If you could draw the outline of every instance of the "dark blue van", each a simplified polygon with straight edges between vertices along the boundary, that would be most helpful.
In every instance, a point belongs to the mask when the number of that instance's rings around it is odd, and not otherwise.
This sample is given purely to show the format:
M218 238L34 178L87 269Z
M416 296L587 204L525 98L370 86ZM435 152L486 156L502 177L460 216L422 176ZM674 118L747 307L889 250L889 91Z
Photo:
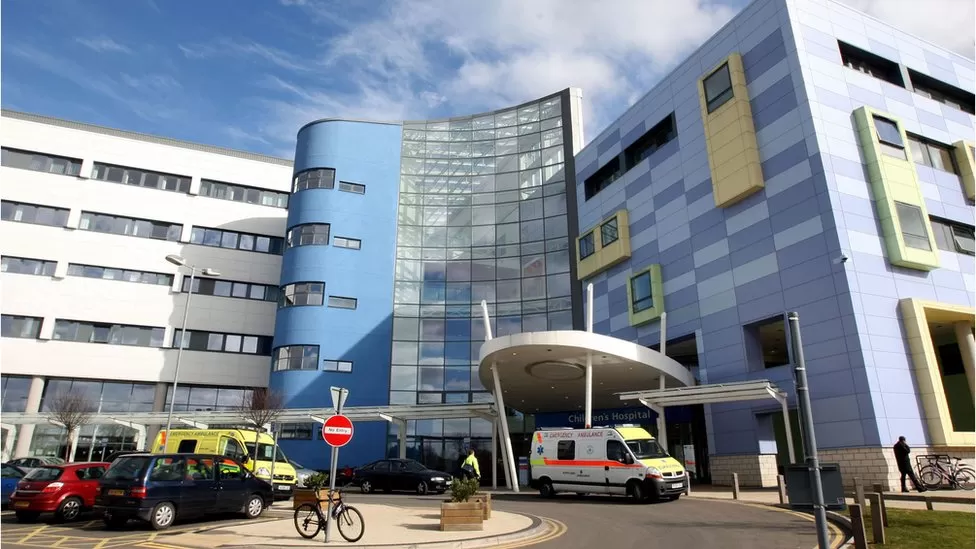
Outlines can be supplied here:
M114 461L101 479L95 501L95 512L104 514L105 524L111 528L119 528L132 518L147 522L156 530L168 528L176 519L222 512L241 512L248 518L255 518L261 515L268 504L273 501L273 490L269 483L257 478L238 461L228 456L204 454L131 454L120 457Z

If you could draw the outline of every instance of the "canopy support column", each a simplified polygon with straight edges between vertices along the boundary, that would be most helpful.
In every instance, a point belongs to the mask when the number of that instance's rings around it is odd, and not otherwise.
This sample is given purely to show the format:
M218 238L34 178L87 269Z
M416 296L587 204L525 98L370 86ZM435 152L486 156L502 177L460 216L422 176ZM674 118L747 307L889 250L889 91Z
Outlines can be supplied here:
M492 488L497 490L498 484L498 474L497 443L498 427L497 420L493 419L491 422L491 454L490 452L492 467Z
M793 464L795 458L791 424L790 419L787 399L785 394L769 389L769 393L780 403L783 417L785 433L789 457L788 459L788 463Z
M136 431L136 438L135 445L137 450L141 451L146 449L147 437L147 426L127 421L120 420L113 418L111 418L112 423L130 428Z
M584 400L585 404L585 409L584 428L592 428L592 402L593 378L592 353L587 352L585 370L585 396ZM587 308L586 312L587 316L586 321L587 332L593 333L593 327L594 313L593 309L594 293L592 282L587 285Z
M16 438L17 430L16 425L3 423L0 424L0 428L6 430L6 434L4 435L3 448L3 456L4 462L14 458L13 451L14 453L14 443Z
M505 404L498 371L497 365L493 362L491 368L493 379L497 417L502 433L502 445L503 459L505 464L507 485L514 492L519 492L519 486L510 435ZM489 314L486 300L482 300L481 305L484 324L486 341L492 340L492 335Z

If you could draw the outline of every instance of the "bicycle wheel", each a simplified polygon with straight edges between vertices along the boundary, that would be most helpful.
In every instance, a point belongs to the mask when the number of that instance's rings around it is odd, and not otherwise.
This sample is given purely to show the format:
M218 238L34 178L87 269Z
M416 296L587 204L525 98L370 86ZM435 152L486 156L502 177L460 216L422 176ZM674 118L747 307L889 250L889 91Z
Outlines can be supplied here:
M976 485L976 473L973 469L967 468L962 468L957 470L954 476L954 481L957 487L964 490L973 490Z
M303 538L310 539L314 538L319 532L323 526L321 516L315 506L308 503L304 503L295 510L294 517L294 523L297 531Z
M336 522L340 533L347 542L354 543L361 539L365 531L365 525L364 520L360 512L355 507L345 506L339 515Z
M941 487L943 479L943 473L941 469L933 465L928 465L921 468L918 475L920 483L926 488L930 490L934 490Z

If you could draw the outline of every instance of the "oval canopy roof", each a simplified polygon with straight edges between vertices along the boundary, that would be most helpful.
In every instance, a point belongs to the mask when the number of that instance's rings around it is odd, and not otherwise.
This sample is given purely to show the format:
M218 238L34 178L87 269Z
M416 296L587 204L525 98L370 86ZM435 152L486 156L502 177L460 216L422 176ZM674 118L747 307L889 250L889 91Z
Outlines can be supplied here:
M694 386L695 380L686 367L665 355L636 343L592 332L567 330L522 333L498 337L486 342L481 346L479 376L483 386L494 392L492 364L497 366L506 406L527 413L583 410L585 400L585 367L588 353L592 357L593 375L593 410L610 409L638 405L622 401L617 393L639 390L658 389L661 375L665 378L666 387Z

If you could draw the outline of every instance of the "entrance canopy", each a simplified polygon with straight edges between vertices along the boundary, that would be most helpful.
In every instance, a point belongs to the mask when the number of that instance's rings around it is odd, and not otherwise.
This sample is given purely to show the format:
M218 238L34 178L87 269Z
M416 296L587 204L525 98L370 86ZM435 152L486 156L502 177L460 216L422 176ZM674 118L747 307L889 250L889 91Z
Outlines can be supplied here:
M493 387L493 365L502 381L505 405L527 413L565 411L584 408L585 372L588 359L592 365L593 403L594 409L620 407L619 393L638 387L659 386L663 377L665 387L684 388L696 382L688 368L663 354L633 342L587 331L566 330L512 334L488 340L481 346L479 376L484 387Z

